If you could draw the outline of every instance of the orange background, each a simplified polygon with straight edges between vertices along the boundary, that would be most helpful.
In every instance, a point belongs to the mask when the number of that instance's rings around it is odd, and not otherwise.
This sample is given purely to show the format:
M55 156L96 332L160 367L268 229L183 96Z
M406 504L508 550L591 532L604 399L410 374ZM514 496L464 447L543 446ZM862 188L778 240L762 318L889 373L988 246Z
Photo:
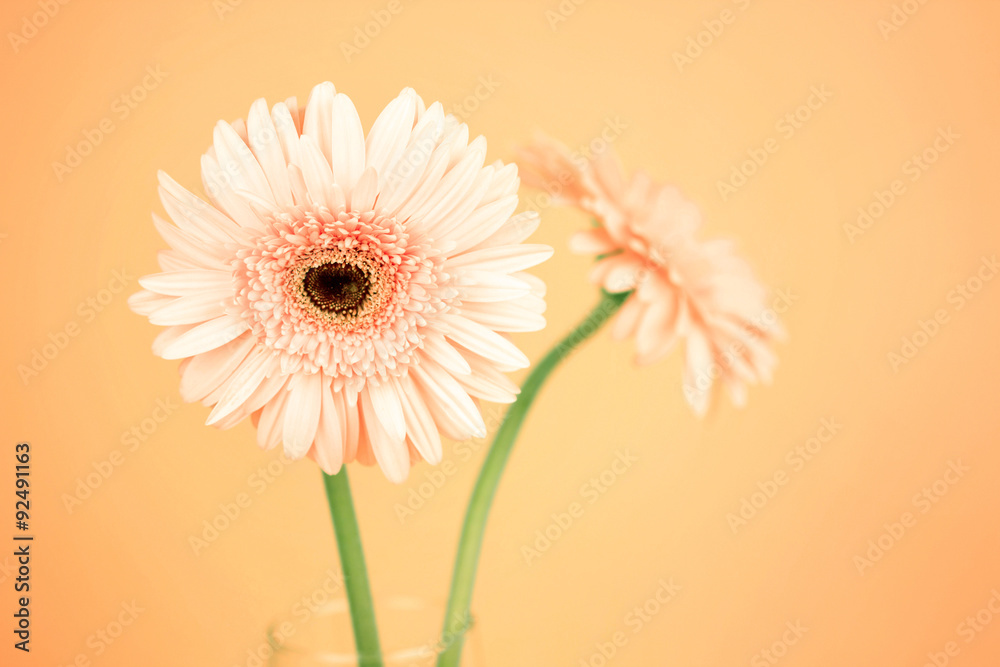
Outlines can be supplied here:
M366 127L404 85L462 112L474 133L488 137L491 158L511 159L513 147L541 128L575 147L591 141L614 118L627 125L613 143L627 164L677 184L704 208L708 235L732 235L764 281L797 297L783 317L790 334L773 387L751 391L747 410L721 402L700 422L682 402L679 357L643 370L631 366L632 348L600 334L555 375L530 416L499 494L485 545L474 606L488 665L599 664L596 646L626 632L611 665L755 665L792 623L809 628L779 661L783 665L922 665L953 640L955 666L995 665L1000 654L1000 618L968 636L958 625L985 606L1000 585L997 482L998 281L989 282L959 310L951 290L975 276L983 258L1000 252L996 197L1000 4L983 0L926 2L895 32L878 28L893 12L892 1L809 3L788 0L681 3L400 1L399 10L349 62L342 48L390 2L278 2L189 0L161 3L72 0L16 49L10 40L40 8L35 0L7 0L0 11L4 146L0 259L4 307L2 460L9 471L18 438L32 443L33 635L30 657L12 650L13 578L3 569L3 663L66 666L81 653L95 665L243 665L269 621L315 588L337 561L319 473L312 463L291 465L259 494L248 478L274 457L257 451L249 423L224 433L202 426L207 408L179 406L131 453L121 436L154 415L157 398L178 404L176 363L155 359L148 349L156 329L125 307L136 276L155 271L155 171L161 168L192 189L199 189L198 161L217 119L243 117L256 97L305 99L313 84L328 79L354 99ZM423 465L399 488L371 469L350 470L376 595L444 596L464 504L484 449L468 460L446 448L455 473L402 523L395 509L427 479ZM538 271L549 284L549 328L516 340L535 360L596 301L586 278L589 260L567 254L564 242L586 219L570 210L546 209L537 238L559 252ZM522 550L626 448L639 460L530 566ZM253 502L198 556L188 540L242 492ZM881 217L852 242L844 227L898 178L906 189ZM722 200L718 183L772 137L779 147L739 190ZM86 642L133 599L145 611L99 656ZM888 357L941 308L949 318L909 362L894 370ZM781 470L788 480L735 534L726 517ZM662 577L683 589L635 634L625 616L655 593ZM23 382L16 369L72 322L80 328L37 376ZM63 497L117 449L122 463L70 514ZM915 519L877 562L860 573L855 559L906 511ZM52 165L103 122L112 131L60 181ZM825 417L843 426L800 471L785 456L817 433ZM959 138L915 181L903 170L949 126ZM832 93L789 138L776 124L808 100L813 85ZM969 468L931 506L913 498L945 475L951 460ZM2 473L0 524L12 533L12 472ZM143 83L148 66L163 73L125 113L119 98ZM705 47L689 64L674 59L700 34ZM124 292L106 291L121 268L133 279ZM111 299L91 320L86 299ZM482 76L496 89L473 98Z

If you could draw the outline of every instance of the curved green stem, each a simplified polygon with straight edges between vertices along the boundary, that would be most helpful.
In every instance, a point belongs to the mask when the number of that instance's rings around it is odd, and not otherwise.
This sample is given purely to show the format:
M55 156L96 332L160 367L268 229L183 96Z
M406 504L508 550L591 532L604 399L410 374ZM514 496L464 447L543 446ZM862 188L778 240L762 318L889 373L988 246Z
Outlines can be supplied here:
M630 293L611 294L604 292L601 300L586 318L546 354L527 377L516 400L510 407L496 434L482 467L469 503L459 544L441 641L438 667L458 667L465 631L471 623L469 611L477 566L489 511L505 466L522 424L537 394L550 374L574 349L597 331L622 305Z
M324 483L332 517L350 611L357 653L359 657L359 667L383 667L373 603L361 541L345 465L336 475L324 475Z

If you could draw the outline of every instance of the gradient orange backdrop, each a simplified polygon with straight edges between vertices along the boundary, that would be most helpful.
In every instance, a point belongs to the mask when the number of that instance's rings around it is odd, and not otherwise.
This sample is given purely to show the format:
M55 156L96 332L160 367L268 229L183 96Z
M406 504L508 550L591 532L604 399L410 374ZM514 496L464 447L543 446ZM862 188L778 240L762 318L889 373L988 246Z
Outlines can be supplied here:
M0 540L13 552L13 444L32 444L32 652L13 651L13 556L0 556L2 664L68 665L82 653L94 666L243 665L269 621L316 588L337 561L319 473L313 464L293 464L263 484L255 473L275 458L257 451L249 423L224 433L202 426L208 409L178 401L176 363L154 358L149 348L156 329L125 307L138 275L155 271L156 169L198 189L200 157L216 120L242 117L256 97L305 99L313 84L328 79L354 99L366 127L404 85L446 104L489 140L491 158L510 159L515 145L540 128L576 147L607 133L627 164L679 185L706 212L706 236L732 235L765 282L791 296L782 318L790 333L773 387L752 389L746 410L722 401L700 422L683 404L678 357L651 368L633 368L631 346L600 334L555 375L525 425L489 525L474 604L488 665L598 665L599 645L626 633L609 665L924 665L932 654L958 667L998 665L1000 622L987 607L1000 586L997 473L1000 280L985 280L1000 247L996 199L1000 4L985 0L802 2L791 0L716 0L709 2L525 2L190 0L171 2L7 0L0 11L4 145L0 263L3 305ZM376 595L444 596L464 505L485 447L445 450L453 472L412 516L398 513L432 470L422 464L402 487L390 485L375 469L350 470ZM573 211L546 208L537 238L559 250L539 271L549 284L549 328L516 340L536 360L597 298L585 279L590 261L566 253L566 239L588 221ZM625 450L639 459L530 565L522 550ZM244 492L251 502L211 544L196 554L188 539ZM133 601L144 611L99 655L91 638ZM117 451L119 466L70 512L64 498ZM633 611L670 579L682 589L636 632ZM52 340L63 342L36 377L18 372ZM83 142L93 148L69 169L67 151ZM732 523L744 502L760 504L743 526ZM759 653L788 640L775 664ZM859 206L877 213L865 227L856 227ZM734 168L754 175L732 181Z

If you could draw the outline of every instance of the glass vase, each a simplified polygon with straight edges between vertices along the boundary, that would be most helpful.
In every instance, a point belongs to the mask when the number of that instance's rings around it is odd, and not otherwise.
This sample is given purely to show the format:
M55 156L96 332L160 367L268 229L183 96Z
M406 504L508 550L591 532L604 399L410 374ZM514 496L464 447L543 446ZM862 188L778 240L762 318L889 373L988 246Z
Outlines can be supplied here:
M311 610L300 606L291 617L277 620L269 627L267 637L271 653L268 665L272 667L357 667L360 663L355 647L347 600L334 600ZM431 604L418 598L397 597L375 602L384 667L434 667L439 653L454 639L440 636L444 614L444 604ZM483 667L481 647L472 621L466 624L461 667Z

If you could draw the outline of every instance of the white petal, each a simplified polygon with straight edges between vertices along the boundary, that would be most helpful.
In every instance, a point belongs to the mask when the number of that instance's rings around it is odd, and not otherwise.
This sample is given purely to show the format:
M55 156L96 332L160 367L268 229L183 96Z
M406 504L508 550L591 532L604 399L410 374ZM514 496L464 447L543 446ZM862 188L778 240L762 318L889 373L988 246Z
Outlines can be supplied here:
M350 98L342 94L337 94L333 100L332 109L331 144L331 162L335 181L349 194L365 167L365 139L359 116Z
M401 483L407 478L410 468L409 454L403 437L396 438L396 434L388 432L374 405L370 391L364 389L359 396L359 403L364 415L363 422L376 460L388 479L395 483Z
M516 164L512 163L506 164L499 161L493 163L496 169L492 184L485 197L485 201L492 201L506 197L517 193L520 181L518 177L518 169Z
M214 270L186 270L147 275L139 278L139 284L144 288L163 295L179 296L186 295L208 290L232 287L232 278L230 272Z
M525 272L516 272L509 275L525 282L531 286L531 294L541 299L545 297L546 293L546 285L543 280L532 274Z
M506 332L525 332L538 331L544 328L546 323L545 317L538 313L526 310L512 303L467 303L462 306L462 314L466 317L495 331Z
M225 315L195 326L164 347L158 355L165 359L180 359L204 353L226 344L239 336L250 328L249 324L241 318L230 315Z
M159 186L158 190L162 203L170 216L178 226L190 233L197 231L200 235L209 237L221 243L233 240L244 240L248 238L247 233L231 219L218 209L187 190L161 170L158 174Z
M166 349L182 336L201 325L181 325L166 328L154 338L152 345L152 350L155 356L163 357L163 351ZM213 346L212 349L217 346Z
M226 216L213 207L205 205L220 218L224 220L224 226L218 225L214 220L180 204L172 195L161 187L159 191L160 198L171 220L176 224L178 228L196 238L200 238L218 245L232 244L236 240L249 240L249 235Z
M203 186L211 202L243 228L259 230L263 229L262 223L250 207L246 199L236 192L233 183L234 175L223 168L212 154L204 154L201 160L201 170Z
M245 335L217 348L191 358L181 374L179 390L182 398L188 402L200 401L206 396L220 387L231 375L246 357L255 344L252 336Z
M302 159L301 170L311 199L314 204L330 206L332 195L331 191L334 178L330 166L322 154L314 138L309 135L303 135L300 140L300 147Z
M288 106L284 103L277 103L272 109L271 116L282 152L285 163L298 165L301 161L299 146L299 135L295 121Z
M453 117L450 118L457 123L452 126L447 136L450 153L448 167L451 168L462 160L470 146L468 141L469 135L469 129L467 125L458 121ZM476 139L482 139L481 144L485 155L485 140L480 137Z
M457 254L472 248L497 232L505 223L516 208L518 203L518 198L516 194L512 194L497 200L481 205L473 211L449 237L455 245L450 254Z
M311 205L312 201L303 174L302 170L297 164L288 164L288 172L290 185L294 202L298 205Z
M302 109L300 109L295 96L291 96L284 101L284 104L287 108L294 123L294 129L297 135L301 135L303 131L303 118L304 114Z
M320 373L294 375L289 382L287 404L285 408L283 422L283 442L285 455L294 460L302 458L312 446L318 426L322 399L322 377Z
M204 240L196 237L167 222L154 213L152 217L155 228L168 245L188 259L201 267L213 269L228 269L228 262L223 256L224 249L220 246L211 246Z
M448 259L447 266L451 268L468 267L481 270L496 271L507 273L521 271L536 265L551 257L554 251L550 246L539 244L518 244L479 249L466 252Z
M342 187L335 182L328 191L328 196L330 199L330 209L335 212L347 209L347 197Z
M529 359L511 342L499 334L484 326L459 315L450 314L440 317L441 322L447 328L444 332L446 336L467 349L479 355L511 367L520 368L527 368L530 364Z
M242 407L234 413L241 419L262 408L269 403L279 390L287 384L288 377L280 372L280 361L272 355L266 364L265 378L251 395L244 402Z
M172 300L171 298L148 290L141 290L129 296L127 301L130 309L137 314L144 316L148 316L151 312L168 303Z
M380 172L383 183L383 199L380 203L388 210L395 211L414 191L421 181L435 149L440 143L444 130L444 117L441 104L436 101L419 120L411 132L409 143L393 167L387 172Z
M399 96L388 104L371 127L366 140L366 167L373 167L379 172L390 172L402 154L409 140L416 118L416 94L411 88L405 88Z
M233 291L231 285L218 288L210 289L179 297L152 312L149 316L149 320L152 324L164 326L187 324L195 324L224 315L228 304L233 301Z
M270 186L254 154L232 126L220 120L216 125L213 136L216 158L219 164L230 176L228 183L236 190L246 190L269 202L273 205L274 199Z
M404 219L412 218L415 212L438 190L441 185L442 178L447 170L450 153L450 145L446 138L434 150L421 180L414 190L398 207L386 208L389 212L395 214L397 218Z
M532 286L519 277L515 277L504 273L471 269L461 269L452 272L452 284L456 289L462 301L483 302L505 301L530 294Z
M471 373L471 367L464 357L441 335L426 335L423 340L424 344L423 351L428 358L453 374L462 375Z
M344 406L342 396L339 392L335 393L329 388L325 387L322 392L322 402L319 421L314 445L316 461L327 474L336 474L342 466L344 458L345 422Z
M215 405L206 422L207 425L212 425L242 406L247 399L251 396L265 378L268 370L268 363L271 358L271 352L262 346L257 346L251 351L229 379L224 388L220 399Z
M311 136L320 149L328 164L332 164L331 142L332 132L332 112L333 102L336 92L334 85L330 82L324 82L314 87L306 104L305 115L303 123L303 134Z
M434 191L434 195L428 198L422 206L418 207L413 211L412 216L416 221L422 221L424 225L432 226L444 215L460 203L461 199L467 195L475 182L476 177L482 168L485 157L485 141L477 145L471 146L469 151L458 164L446 173Z
M426 112L427 108L423 99L418 95L414 91L415 102L416 100L417 115L418 119L422 117Z
M456 381L471 395L483 400L504 404L512 403L516 398L520 390L506 375L495 368L491 363L471 354L468 359L474 371L468 375L456 376Z
M433 465L440 463L442 456L442 445L439 431L431 413L428 409L421 394L407 375L402 382L403 390L400 394L402 406L405 417L408 437L421 456L429 463Z
M470 437L486 437L486 426L478 409L470 397L453 376L431 362L410 368L412 376L425 398L425 403L433 415L440 429L455 439L466 439Z
M359 446L359 439L361 436L361 430L359 408L356 394L347 395L344 391L335 394L335 399L341 401L344 407L345 434L344 453L344 462L348 463L354 460Z
M470 187L462 197L458 198L454 206L446 211L432 216L433 225L427 229L429 235L439 238L450 238L456 232L460 234L467 230L467 218L482 201L492 179L494 169L490 167L483 167L476 175Z
M527 311L541 315L546 313L547 305L544 299L532 293L510 301L510 303L519 307ZM520 277L524 274L518 274Z
M367 393L375 412L374 416L381 421L383 428L393 441L402 441L406 434L406 428L400 401L398 385L391 378L377 383L371 381L367 385Z
M229 124L230 126L244 143L247 143L248 140L246 122L242 119L238 119L233 121Z
M189 259L179 252L171 249L157 251L156 255L158 264L161 270L165 272L171 271L192 270L197 270L203 268L200 264Z
M257 439L259 447L270 450L281 443L283 432L283 420L285 407L290 393L286 387L281 387L275 395L263 408L257 426Z
M497 232L473 248L478 249L517 244L521 243L535 232L540 223L540 218L537 212L531 211L526 211L512 217L503 224Z
M358 180L350 196L350 205L353 210L360 212L372 210L379 191L379 178L375 169L367 167Z
M261 166L277 204L283 207L293 206L293 202L287 172L287 165L275 126L269 113L265 100L261 98L254 102L248 116L248 139L250 147Z

